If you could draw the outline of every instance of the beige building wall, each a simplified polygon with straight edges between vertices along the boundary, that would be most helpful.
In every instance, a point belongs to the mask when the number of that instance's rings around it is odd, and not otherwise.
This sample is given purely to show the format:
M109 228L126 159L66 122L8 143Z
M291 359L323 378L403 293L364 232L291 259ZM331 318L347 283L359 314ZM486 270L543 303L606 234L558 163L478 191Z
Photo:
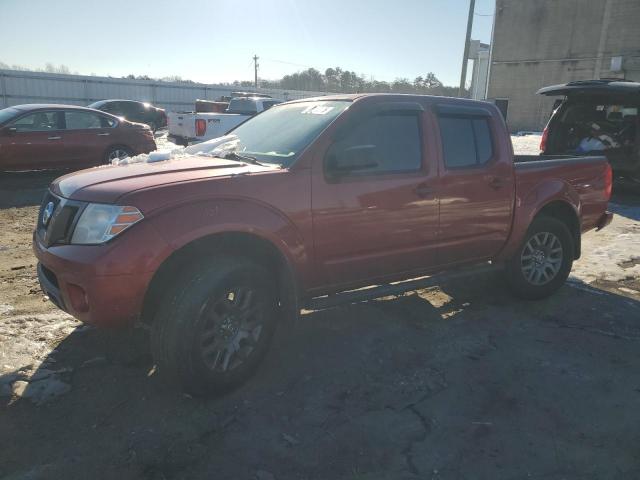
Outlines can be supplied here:
M536 95L535 91L544 86L572 81L614 77L640 81L640 0L497 0L488 98L509 99L507 122L511 131L528 130L541 130L549 117L554 99ZM610 71L612 57L622 56L622 71Z

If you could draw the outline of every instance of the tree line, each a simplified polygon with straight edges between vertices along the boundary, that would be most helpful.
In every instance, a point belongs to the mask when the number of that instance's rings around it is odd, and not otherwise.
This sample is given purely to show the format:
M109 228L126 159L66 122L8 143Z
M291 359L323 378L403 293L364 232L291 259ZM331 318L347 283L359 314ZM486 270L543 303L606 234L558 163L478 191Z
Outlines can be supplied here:
M412 80L405 78L398 78L391 82L381 81L373 79L368 80L364 76L338 67L326 69L324 73L312 68L284 76L278 80L259 80L259 86L263 88L271 88L321 92L354 93L374 92L379 93L412 93L451 96L457 96L458 88L444 85L432 71L423 76L419 76ZM232 85L246 87L251 87L255 84L250 81L235 81Z
M272 80L260 79L259 87L290 90L343 93L404 93L425 94L445 96L458 96L458 87L445 86L432 71L423 76L419 76L411 80L407 78L398 78L391 82L369 79L352 71L336 67L326 69L323 73L313 67L308 69L284 76L280 79ZM28 68L17 65L10 65L0 62L0 69L29 70L50 73L77 74L64 65L55 65L48 62L44 68ZM138 75L130 74L120 78L154 81L161 81L191 84L196 83L191 80L175 75L158 78L153 78L146 75ZM242 81L236 81L222 84L237 87L254 87L254 82L246 80ZM469 92L465 91L464 96L468 96Z

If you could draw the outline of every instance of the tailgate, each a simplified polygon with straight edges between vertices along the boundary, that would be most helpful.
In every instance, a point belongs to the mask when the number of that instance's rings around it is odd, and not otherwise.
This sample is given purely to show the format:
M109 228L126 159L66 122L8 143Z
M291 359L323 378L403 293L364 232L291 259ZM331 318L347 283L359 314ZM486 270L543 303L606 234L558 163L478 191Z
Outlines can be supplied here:
M224 135L231 129L246 121L250 117L246 115L234 114L225 114L205 113L203 114L197 114L195 118L203 120L206 122L206 129L204 135L194 137L200 140L210 140Z
M169 134L174 136L188 138L195 138L195 114L191 113L180 113L170 112L168 115Z

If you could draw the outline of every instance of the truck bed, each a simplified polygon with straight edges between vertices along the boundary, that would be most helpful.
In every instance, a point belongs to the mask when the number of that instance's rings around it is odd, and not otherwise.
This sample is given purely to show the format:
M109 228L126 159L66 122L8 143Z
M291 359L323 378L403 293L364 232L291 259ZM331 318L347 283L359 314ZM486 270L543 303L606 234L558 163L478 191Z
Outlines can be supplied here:
M607 192L607 181L606 176L611 173L606 157L602 156L535 155L515 155L514 160L516 183L516 205L525 205L529 202L535 201L536 197L545 195L551 190L555 189L563 195L572 197L573 204L578 206L582 222L581 227L583 231L597 227L608 201L610 192Z

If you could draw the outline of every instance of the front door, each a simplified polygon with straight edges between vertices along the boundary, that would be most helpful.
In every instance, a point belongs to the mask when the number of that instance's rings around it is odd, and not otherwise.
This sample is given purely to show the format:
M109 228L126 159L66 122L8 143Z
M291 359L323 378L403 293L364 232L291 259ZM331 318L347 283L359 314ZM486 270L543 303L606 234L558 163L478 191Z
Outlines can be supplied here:
M27 114L17 119L6 127L12 130L3 140L3 167L13 170L24 170L48 168L56 168L64 159L65 152L64 143L64 133L61 128L61 116L59 111L39 111Z
M424 113L418 104L403 104L401 108L390 102L388 107L383 107L359 122L331 146L324 157L314 162L312 178L312 202L316 268L320 274L319 281L323 288L333 289L415 270L434 262L438 223L438 198L433 189L438 177L436 164L429 161L423 132L425 119Z

